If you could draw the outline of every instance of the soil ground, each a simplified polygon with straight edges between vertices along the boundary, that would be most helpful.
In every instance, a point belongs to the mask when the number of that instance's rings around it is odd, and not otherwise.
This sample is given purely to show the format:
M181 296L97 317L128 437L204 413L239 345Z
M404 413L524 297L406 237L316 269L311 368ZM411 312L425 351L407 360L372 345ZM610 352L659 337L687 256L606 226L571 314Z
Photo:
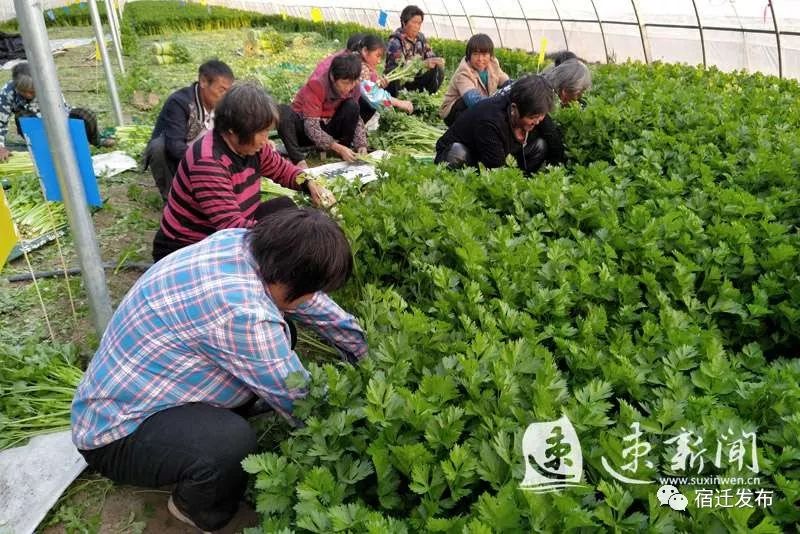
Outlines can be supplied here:
M164 99L175 90L196 80L197 64L210 57L218 57L229 63L238 77L259 78L281 100L279 93L291 94L307 75L316 60L339 45L329 42L318 43L318 50L289 52L274 60L277 66L269 66L270 61L241 57L239 53L246 29L141 38L140 52L126 58L127 77L114 68L126 123L152 125ZM58 244L51 244L29 254L30 268L22 257L5 266L0 277L0 336L5 342L25 343L45 341L51 337L47 322L52 326L52 338L60 342L71 342L78 346L87 362L97 344L80 276L41 278L36 285L30 282L9 282L6 277L34 272L57 270L63 265L71 267L78 265L72 238L68 233ZM115 485L97 474L87 471L73 483L39 528L42 533L152 533L175 534L197 531L173 519L166 508L169 492ZM128 171L116 177L98 179L103 207L92 214L102 260L116 267L105 271L112 305L116 306L141 274L141 270L129 270L122 267L126 262L151 262L151 242L159 223L162 203L149 172ZM101 130L114 125L102 67L95 59L94 44L71 49L55 57L59 80L67 102L74 107L88 107L96 112ZM159 39L183 43L191 52L193 63L161 66L151 65L147 47ZM245 503L233 522L221 532L233 533L258 524L258 515ZM94 36L90 27L49 29L50 39ZM134 90L159 95L159 101L152 109L143 111L132 106ZM12 125L7 141L10 148L25 149ZM284 434L271 423L262 435L272 442ZM10 71L0 71L0 84L10 79ZM72 291L75 313L71 303L68 288Z

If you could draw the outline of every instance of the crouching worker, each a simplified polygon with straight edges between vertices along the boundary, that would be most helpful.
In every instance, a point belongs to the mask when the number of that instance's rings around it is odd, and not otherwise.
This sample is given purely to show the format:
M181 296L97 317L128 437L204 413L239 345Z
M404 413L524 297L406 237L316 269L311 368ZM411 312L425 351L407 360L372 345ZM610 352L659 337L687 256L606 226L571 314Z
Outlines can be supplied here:
M17 132L22 136L19 119L23 117L33 117L40 116L40 111L29 63L25 62L15 65L12 69L12 79L0 89L0 162L6 161L10 157L10 152L5 146L9 122L13 116L16 124ZM90 110L83 108L70 108L62 97L63 105L70 118L74 118L83 120L88 141L95 146L102 147L114 146L113 139L101 139L98 128L95 114Z
M268 178L284 187L307 192L315 205L331 205L335 200L331 193L311 179L301 178L302 170L279 155L268 142L270 130L275 127L278 117L278 108L260 85L250 82L236 85L229 90L218 104L213 128L190 146L179 165L162 216L160 228L154 236L153 257L156 262L174 251L199 241L218 230L229 228L248 228L254 226L263 217L276 210L295 205L286 196L261 203L261 178Z
M367 151L366 129L360 116L359 99L360 95L359 82L363 62L358 54L347 51L330 59L329 67L326 61L319 65L304 86L299 90L290 106L281 105L278 131L291 161L306 169L305 152L312 148L334 151L342 160L350 162L356 160L356 153L364 155Z
M71 415L73 441L91 467L117 483L148 487L176 484L168 503L169 511L180 520L205 531L220 529L234 516L248 479L239 462L256 450L256 434L241 413L255 402L264 403L291 420L293 401L307 394L304 389L292 389L286 382L290 373L307 373L291 344L289 320L311 329L340 351L343 360L356 364L368 352L363 331L354 319L325 294L342 286L351 274L353 262L350 246L342 230L327 215L311 208L292 208L272 213L252 229L226 229L157 263L141 277L119 305L76 392Z
M445 163L452 168L467 166L477 167L481 164L488 168L498 168L504 166L508 155L513 155L524 174L534 173L545 163L556 165L563 163L565 151L560 131L548 114L554 108L555 94L549 83L539 75L530 75L515 81L508 92L503 91L490 98L484 99L462 113L455 122L437 142L435 163Z
M150 139L144 154L144 168L149 168L162 198L166 201L178 165L190 143L207 131L213 129L215 106L234 83L234 74L228 65L218 60L210 60L200 65L198 73L198 81L175 92L167 98L160 112Z
M494 54L494 47L493 42L487 34L476 34L471 37L467 43L465 56L454 73L443 99L439 114L447 126L451 126L460 114L480 101L492 95L501 87L509 81L509 77L501 68Z

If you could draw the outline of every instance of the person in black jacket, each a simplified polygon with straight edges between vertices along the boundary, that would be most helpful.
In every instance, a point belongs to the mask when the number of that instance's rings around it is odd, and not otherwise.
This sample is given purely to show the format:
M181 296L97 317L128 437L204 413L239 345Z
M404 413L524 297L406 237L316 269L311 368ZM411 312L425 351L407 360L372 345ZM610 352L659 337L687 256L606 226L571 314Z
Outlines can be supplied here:
M232 85L234 80L233 72L228 65L215 59L204 63L199 67L198 81L189 86L179 90L168 97L158 117L150 140L144 153L144 169L149 167L162 198L166 201L178 165L190 143L207 131L213 129L214 109L217 103Z
M545 163L556 165L565 162L565 152L559 128L549 115L555 104L556 95L548 82L540 75L530 75L519 79L508 90L481 101L461 114L454 123L437 142L435 163L446 162L451 169L466 166L478 167L479 163L488 168L498 168L505 165L507 156L513 154L521 170L526 174L534 173Z

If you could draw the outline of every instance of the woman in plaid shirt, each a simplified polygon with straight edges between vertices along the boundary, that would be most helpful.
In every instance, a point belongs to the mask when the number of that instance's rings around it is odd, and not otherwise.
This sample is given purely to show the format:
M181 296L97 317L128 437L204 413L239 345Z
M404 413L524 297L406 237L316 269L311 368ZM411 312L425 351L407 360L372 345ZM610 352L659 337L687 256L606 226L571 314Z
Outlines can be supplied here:
M308 374L293 347L288 320L309 328L339 350L344 360L356 364L368 352L364 334L354 317L344 311L324 293L341 287L351 275L353 261L350 246L338 225L325 214L313 209L287 208L266 216L253 228L224 229L195 244L176 251L153 266L137 282L118 307L79 386L72 404L72 439L90 466L116 482L148 487L176 484L168 503L169 510L182 521L207 531L222 528L235 514L248 481L240 462L257 449L255 433L243 416L257 403L265 403L292 422L293 401L306 395L305 389L290 387L287 378L292 373Z

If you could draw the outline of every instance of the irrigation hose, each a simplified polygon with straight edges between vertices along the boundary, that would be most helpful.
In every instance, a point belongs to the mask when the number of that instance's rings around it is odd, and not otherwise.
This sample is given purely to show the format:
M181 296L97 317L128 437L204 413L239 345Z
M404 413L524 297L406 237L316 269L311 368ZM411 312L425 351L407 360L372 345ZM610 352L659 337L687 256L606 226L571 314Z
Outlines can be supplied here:
M36 279L58 277L64 275L64 269L58 269L31 273L25 273L16 275L12 275L6 278L6 281L10 283L17 282L30 281L35 277ZM154 264L145 262L126 262L120 265L113 263L107 262L103 264L104 269L113 269L136 270L145 271ZM66 270L68 275L75 275L83 273L80 267L73 267Z

